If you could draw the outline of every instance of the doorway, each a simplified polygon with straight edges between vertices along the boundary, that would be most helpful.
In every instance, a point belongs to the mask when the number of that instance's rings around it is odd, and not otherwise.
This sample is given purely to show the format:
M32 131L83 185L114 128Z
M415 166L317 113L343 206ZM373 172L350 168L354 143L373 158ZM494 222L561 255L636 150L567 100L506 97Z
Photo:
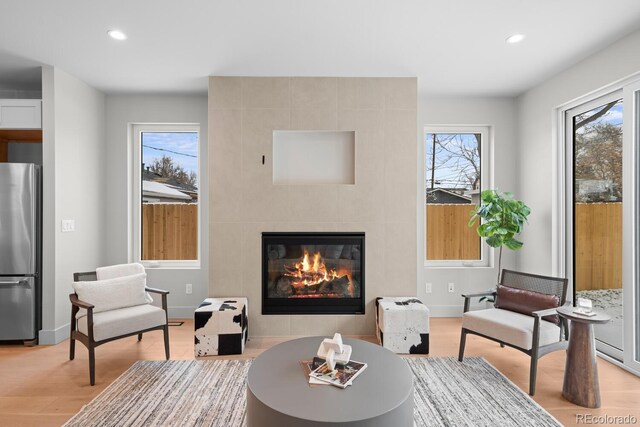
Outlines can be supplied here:
M624 188L623 169L624 109L623 94L620 90L577 106L567 111L566 124L572 164L569 195L572 211L570 231L572 235L572 265L568 266L572 271L574 299L583 298L591 300L595 311L606 313L611 316L611 322L594 326L598 350L622 361L625 344L624 340L623 289L623 226Z

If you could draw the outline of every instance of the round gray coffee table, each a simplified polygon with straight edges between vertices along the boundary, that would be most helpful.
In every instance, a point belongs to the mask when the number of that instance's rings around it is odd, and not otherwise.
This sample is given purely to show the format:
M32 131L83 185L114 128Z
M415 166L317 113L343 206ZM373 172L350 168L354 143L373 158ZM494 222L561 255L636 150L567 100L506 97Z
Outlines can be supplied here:
M582 316L573 312L574 307L559 307L557 310L559 315L570 321L570 330L563 384L562 395L569 401L581 406L591 408L599 408L601 405L594 333L593 324L602 324L610 321L611 317L603 312L591 317Z
M345 344L353 346L352 358L357 361L367 363L368 367L345 390L329 385L310 387L299 361L312 358L316 353L320 344L325 337L308 337L284 342L262 353L252 364L248 372L247 389L247 427L314 426L326 426L333 425L363 427L413 426L413 376L406 362L389 350L368 342L352 339L344 339Z

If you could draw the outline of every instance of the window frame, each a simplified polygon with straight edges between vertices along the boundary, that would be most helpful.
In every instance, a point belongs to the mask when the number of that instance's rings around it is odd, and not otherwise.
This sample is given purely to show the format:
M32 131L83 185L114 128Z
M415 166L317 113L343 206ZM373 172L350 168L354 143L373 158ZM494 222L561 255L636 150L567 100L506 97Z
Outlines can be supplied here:
M421 201L422 220L424 224L424 233L422 233L424 257L423 255L424 267L457 268L491 268L493 263L493 251L479 236L481 248L479 260L427 260L427 240L426 217L427 166L426 162L427 148L426 134L481 134L480 158L481 178L480 191L493 187L493 130L491 125L427 125L423 127L422 141L423 149L422 170Z
M134 123L129 125L130 156L129 179L130 184L129 235L129 261L134 262L140 262L145 268L186 269L201 269L202 253L202 182L198 182L197 225L197 260L142 260L142 181L141 177L142 151L142 145L141 136L143 132L197 132L198 176L199 180L202 175L203 160L201 156L201 126L197 123Z

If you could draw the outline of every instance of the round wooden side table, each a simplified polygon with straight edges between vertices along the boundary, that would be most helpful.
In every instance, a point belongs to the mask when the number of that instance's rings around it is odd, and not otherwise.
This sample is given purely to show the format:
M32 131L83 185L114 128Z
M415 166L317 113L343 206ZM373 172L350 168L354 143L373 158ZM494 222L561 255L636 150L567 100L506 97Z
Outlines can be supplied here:
M570 321L570 330L565 369L562 394L565 399L578 405L590 408L599 408L601 405L593 325L606 323L610 321L611 317L603 312L590 317L574 313L574 307L559 307L557 310L559 315Z

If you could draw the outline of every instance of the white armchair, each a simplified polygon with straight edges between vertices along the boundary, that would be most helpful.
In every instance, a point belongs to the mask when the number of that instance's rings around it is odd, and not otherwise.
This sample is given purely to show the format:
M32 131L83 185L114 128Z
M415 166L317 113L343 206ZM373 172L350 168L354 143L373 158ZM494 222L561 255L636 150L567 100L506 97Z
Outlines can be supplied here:
M115 266L99 268L96 272L74 273L74 293L70 295L71 304L70 361L75 358L75 341L78 340L88 348L89 356L90 384L95 385L95 348L110 341L138 334L138 342L142 339L143 333L155 330L162 330L164 335L165 354L167 361L170 357L168 329L167 300L168 291L146 287L146 274L141 264L124 264ZM162 309L151 304L152 299L148 293L160 294L162 298Z

